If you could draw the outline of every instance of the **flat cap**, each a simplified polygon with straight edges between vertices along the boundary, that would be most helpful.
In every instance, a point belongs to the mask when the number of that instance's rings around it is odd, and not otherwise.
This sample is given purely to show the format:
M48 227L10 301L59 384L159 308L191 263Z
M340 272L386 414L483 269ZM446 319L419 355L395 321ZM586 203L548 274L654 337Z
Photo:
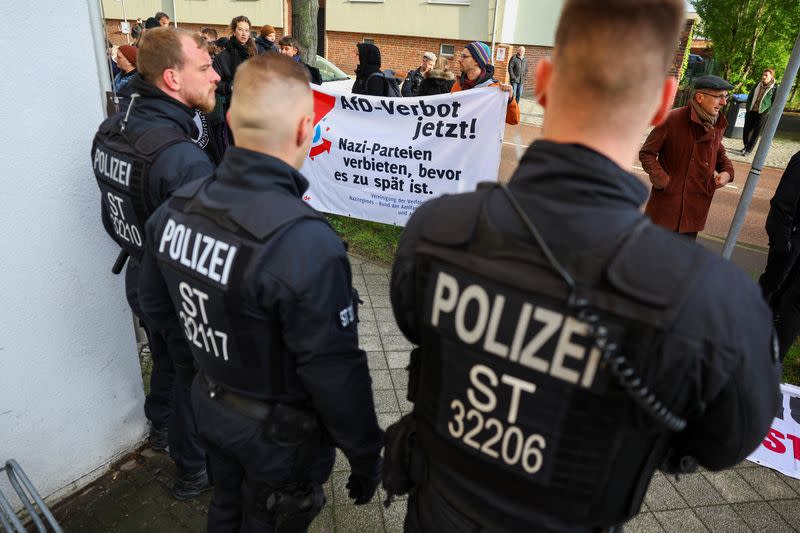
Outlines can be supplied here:
M727 81L717 76L711 75L706 75L695 80L694 85L695 89L725 90L732 90L734 86Z

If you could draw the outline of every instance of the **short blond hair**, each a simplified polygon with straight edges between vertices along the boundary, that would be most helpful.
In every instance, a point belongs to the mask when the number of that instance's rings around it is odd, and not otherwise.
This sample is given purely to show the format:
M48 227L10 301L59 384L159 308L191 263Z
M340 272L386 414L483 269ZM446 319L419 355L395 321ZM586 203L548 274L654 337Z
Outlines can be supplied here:
M683 0L567 0L562 11L555 37L554 60L566 82L576 88L604 101L617 100L655 90L662 83L675 57L681 28L685 22L685 8Z

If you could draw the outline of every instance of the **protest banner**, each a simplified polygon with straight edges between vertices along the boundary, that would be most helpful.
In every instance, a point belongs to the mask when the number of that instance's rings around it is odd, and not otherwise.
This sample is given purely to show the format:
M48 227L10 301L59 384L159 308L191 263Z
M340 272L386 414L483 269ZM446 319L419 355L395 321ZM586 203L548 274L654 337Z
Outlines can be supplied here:
M311 184L303 199L320 211L389 224L404 225L417 206L435 196L475 190L478 181L497 181L504 128L507 94L493 87L422 98L388 98L340 93L313 85L314 92L315 128L312 148L301 171Z
M782 404L767 434L757 449L749 456L748 460L776 470L788 476L800 479L800 388L792 385L781 384Z

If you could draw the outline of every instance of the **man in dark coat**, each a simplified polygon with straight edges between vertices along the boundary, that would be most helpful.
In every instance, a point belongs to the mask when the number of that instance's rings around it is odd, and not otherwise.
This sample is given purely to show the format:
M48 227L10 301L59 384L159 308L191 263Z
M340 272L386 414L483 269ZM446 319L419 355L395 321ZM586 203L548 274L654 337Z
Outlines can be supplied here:
M780 347L782 361L800 331L800 263L798 259L800 255L800 184L800 151L791 158L770 203L770 208L766 222L766 229L769 239L769 251L766 268L759 280L764 296L773 310L776 319L775 324Z
M515 55L510 59L508 66L508 70L515 99L518 104L523 90L523 86L528 74L528 62L525 56L526 50L524 46L519 46Z
M722 144L722 138L728 122L720 110L727 101L732 84L716 76L705 76L696 80L694 92L689 105L672 111L665 121L653 129L639 152L639 158L652 183L652 190L645 211L652 219L654 223L693 239L704 227L715 190L733 181L734 169Z
M301 46L298 40L292 36L285 36L280 39L279 44L280 53L285 55L300 63L306 68L309 73L311 82L317 85L321 85L323 80L320 72L318 68L309 65L301 60Z
M129 84L138 96L132 98L127 110L111 117L101 126L110 125L118 130L120 120L125 119L125 138L136 147L143 144L132 140L165 135L165 131L176 132L182 140L164 148L147 167L148 180L144 181L146 204L154 209L166 200L180 186L213 173L215 167L200 147L191 140L199 134L194 120L195 109L206 111L213 109L215 88L219 77L212 68L205 41L199 34L167 28L147 29L141 41L137 57L139 75ZM147 282L138 261L131 256L126 273L126 295L133 310L143 321L148 336L153 362L150 392L145 402L145 413L152 425L150 446L158 450L168 449L177 466L178 476L172 495L181 500L192 498L208 487L205 452L197 434L190 402L189 389L194 372L194 365L181 329L170 329L162 322L148 320L140 305L139 289ZM108 214L119 212L119 204L108 206L104 203L104 224L109 220ZM143 227L136 230L137 234L144 235ZM96 156L97 141L92 155ZM113 227L106 230L113 234Z
M745 121L743 132L743 139L744 147L742 151L742 155L748 155L754 148L763 128L766 119L772 107L778 86L775 79L775 70L771 68L765 70L762 74L762 78L760 83L756 84L750 92L747 99Z
M418 96L419 88L426 75L434 66L436 59L436 55L431 52L425 52L422 57L422 64L416 69L409 71L402 85L401 93L403 97L407 97Z
M208 517L208 532L303 531L325 502L322 487L332 472L335 447L341 448L351 467L347 490L358 506L370 502L380 480L382 433L377 422L366 355L358 346L358 294L352 289L351 270L345 247L323 216L301 200L309 182L297 171L306 159L313 136L313 101L306 70L283 55L263 54L247 62L238 70L229 119L238 143L227 151L214 179L192 183L157 210L147 223L148 246L143 262L151 284L142 290L142 305L151 318L177 327L179 319L189 332L201 328L206 336L190 345L200 371L192 388L198 429L207 442L215 486ZM289 519L291 525L281 530L275 526Z
M593 533L613 530L638 513L654 470L686 471L694 461L714 471L742 462L762 441L777 410L779 369L772 348L771 314L754 282L739 267L651 223L639 210L648 191L629 170L646 126L664 121L671 107L677 81L666 74L685 18L684 0L566 0L556 33L553 60L541 59L536 68L537 97L546 111L542 139L531 144L506 189L493 184L476 192L435 198L419 207L404 228L392 271L391 302L399 327L416 348L410 357L409 394L414 400L414 411L387 429L384 471L386 492L410 490L404 531L418 533L501 530L546 533ZM629 54L633 46L647 54Z

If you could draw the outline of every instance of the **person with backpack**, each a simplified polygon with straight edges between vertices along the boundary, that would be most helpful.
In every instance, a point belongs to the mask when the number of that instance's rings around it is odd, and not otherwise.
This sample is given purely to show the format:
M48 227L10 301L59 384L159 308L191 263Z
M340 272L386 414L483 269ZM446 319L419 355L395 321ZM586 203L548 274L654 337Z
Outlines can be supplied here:
M450 92L455 92L488 86L497 87L508 93L508 100L506 114L506 123L511 125L520 124L520 111L510 85L501 83L493 77L494 67L491 63L491 49L484 43L476 41L468 44L458 57L461 74L457 79Z
M381 71L381 56L379 48L373 44L369 43L357 43L357 53L359 63L355 70L357 76L352 88L353 94L359 94L375 96L387 96L386 84L386 78Z

